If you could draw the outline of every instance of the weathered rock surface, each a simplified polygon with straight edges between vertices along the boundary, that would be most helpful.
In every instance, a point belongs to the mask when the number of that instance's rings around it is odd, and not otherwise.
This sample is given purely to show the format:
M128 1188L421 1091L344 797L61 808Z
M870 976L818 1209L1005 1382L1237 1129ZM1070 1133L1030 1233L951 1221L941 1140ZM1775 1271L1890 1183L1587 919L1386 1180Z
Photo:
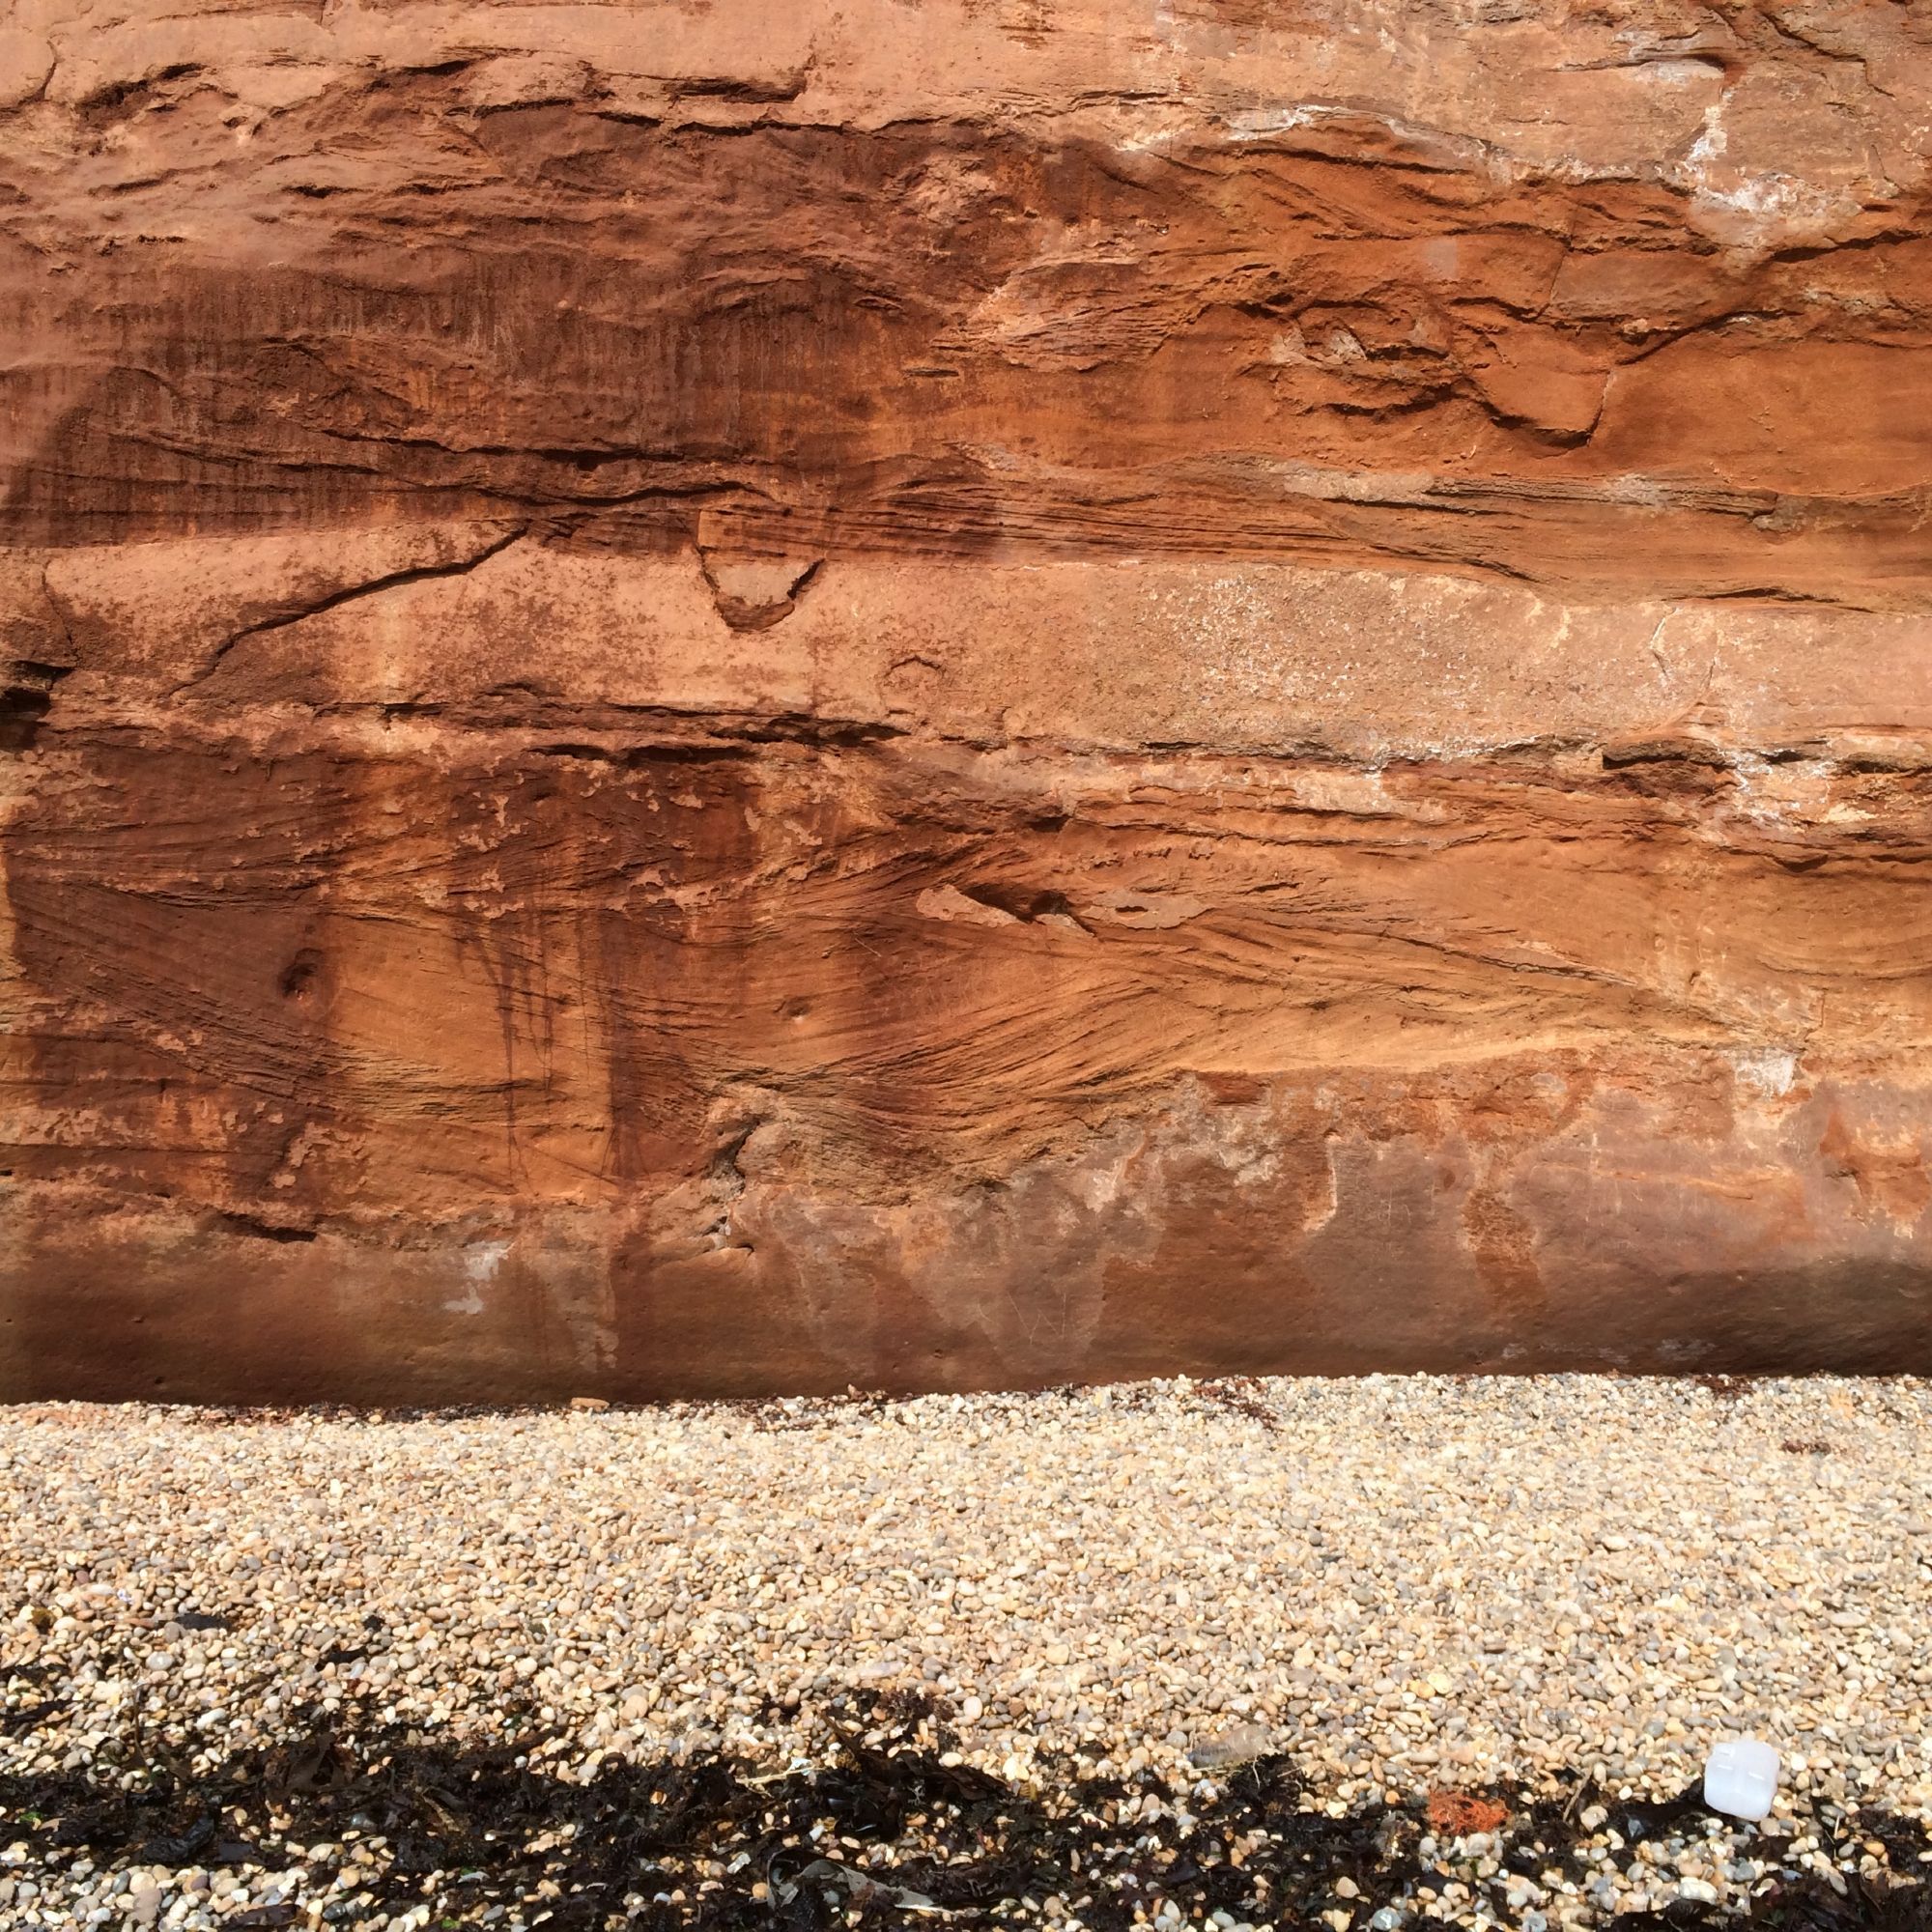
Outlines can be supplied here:
M23 3L0 31L0 1009L6 1031L0 1392L418 1398L1024 1382L1176 1370L1492 1366L1932 1368L1932 15L1923 5L1495 0L802 0L794 6Z

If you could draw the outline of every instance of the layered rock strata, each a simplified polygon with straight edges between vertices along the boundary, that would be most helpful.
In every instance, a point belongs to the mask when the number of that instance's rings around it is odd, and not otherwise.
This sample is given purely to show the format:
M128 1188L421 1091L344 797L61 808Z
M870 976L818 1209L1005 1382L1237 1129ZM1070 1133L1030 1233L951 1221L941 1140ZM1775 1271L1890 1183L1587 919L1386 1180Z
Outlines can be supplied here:
M1406 0L803 0L796 6L25 4L0 29L0 1393L412 1400L1029 1383L1145 1373L1503 1366L1932 1368L1932 20L1919 6Z

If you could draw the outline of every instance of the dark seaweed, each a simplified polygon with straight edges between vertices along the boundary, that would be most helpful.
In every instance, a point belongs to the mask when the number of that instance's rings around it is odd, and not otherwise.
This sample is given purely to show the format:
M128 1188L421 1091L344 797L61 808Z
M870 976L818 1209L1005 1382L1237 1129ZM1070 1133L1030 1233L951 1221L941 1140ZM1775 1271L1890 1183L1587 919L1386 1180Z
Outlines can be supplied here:
M1055 1896L1096 1932L1122 1932L1168 1898L1189 1918L1219 1909L1262 1926L1315 1927L1346 1877L1355 1924L1440 1875L1421 1849L1431 1827L1428 1805L1363 1804L1332 1817L1286 1756L1261 1757L1189 1792L1159 1782L1066 1774L1037 1796L948 1757L953 1742L941 1708L914 1694L835 1701L825 1714L826 1747L810 1767L782 1771L711 1751L643 1762L606 1756L587 1777L565 1771L574 1748L541 1732L527 1711L506 1713L506 1736L483 1743L313 1711L278 1745L242 1750L199 1773L184 1764L185 1737L138 1725L89 1768L0 1778L0 1822L50 1871L85 1855L99 1864L287 1866L292 1846L345 1846L311 1868L319 1881L352 1861L371 1876L324 1910L324 1923L351 1925L428 1902L436 1924L469 1924L493 1907L567 1931L614 1925L825 1932L833 1926L906 1926L928 1904L978 1923L1031 1919ZM1929 1932L1928 1886L1851 1873L1842 1894L1823 1877L1795 1874L1755 1900L1748 1915L1683 1902L1612 1920L1616 1932L1749 1925L1772 1932ZM1499 1889L1513 1873L1583 1875L1581 1813L1603 1802L1626 1839L1699 1829L1705 1817L1694 1789L1664 1803L1615 1802L1581 1784L1567 1802L1505 1786L1469 1797L1498 1818ZM1842 1821L1845 1833L1882 1842L1910 1870L1927 1841L1912 1822L1864 1813ZM227 1918L232 1926L281 1926L307 1918L307 1909L270 1903ZM1438 1923L1424 1913L1406 1921L1419 1932Z

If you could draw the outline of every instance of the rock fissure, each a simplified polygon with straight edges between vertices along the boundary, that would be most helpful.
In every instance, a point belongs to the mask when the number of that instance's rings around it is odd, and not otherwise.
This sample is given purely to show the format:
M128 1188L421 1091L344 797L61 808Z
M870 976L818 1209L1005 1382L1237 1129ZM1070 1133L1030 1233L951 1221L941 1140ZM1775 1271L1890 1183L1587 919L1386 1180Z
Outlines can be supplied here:
M231 652L247 640L300 623L352 603L410 584L465 575L502 553L530 533L528 525L521 525L493 539L477 552L446 561L410 566L368 581L347 585L316 599L246 624L221 640L196 678L175 695L179 696L216 674Z

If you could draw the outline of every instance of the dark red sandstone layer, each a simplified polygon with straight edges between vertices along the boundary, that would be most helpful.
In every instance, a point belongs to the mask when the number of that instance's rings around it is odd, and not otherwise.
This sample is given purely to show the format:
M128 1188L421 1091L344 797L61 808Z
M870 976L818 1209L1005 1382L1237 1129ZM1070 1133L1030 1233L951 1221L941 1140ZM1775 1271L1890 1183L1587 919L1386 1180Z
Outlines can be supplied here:
M0 28L0 1394L429 1400L1032 1382L1182 1371L1526 1366L1932 1368L1932 8L1560 0L801 0L798 6L25 3Z

